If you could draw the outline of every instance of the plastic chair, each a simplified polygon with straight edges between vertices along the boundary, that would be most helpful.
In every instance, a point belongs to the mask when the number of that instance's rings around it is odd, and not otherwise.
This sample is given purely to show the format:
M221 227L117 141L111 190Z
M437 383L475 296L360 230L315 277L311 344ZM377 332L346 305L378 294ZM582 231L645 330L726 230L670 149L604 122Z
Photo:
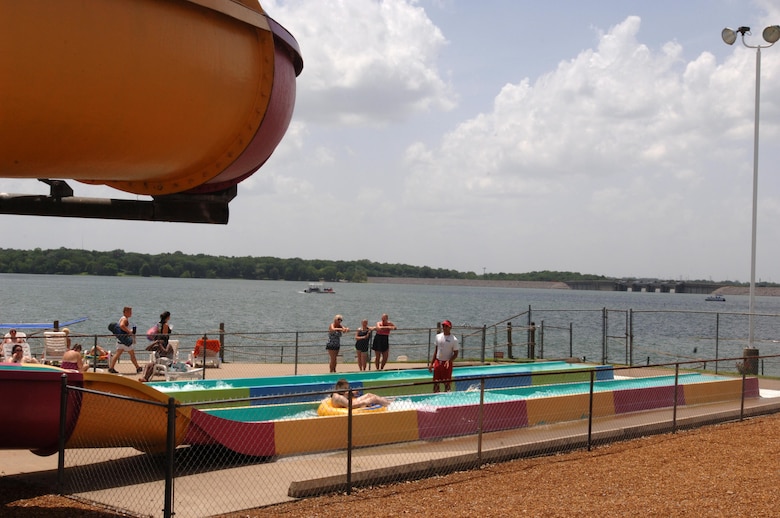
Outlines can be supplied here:
M209 363L214 367L219 368L221 363L221 359L219 355L221 345L219 340L210 339L206 340L205 353L204 352L203 339L199 339L196 343L195 350L191 353L190 358L192 365L196 367L203 366L204 362L208 365Z
M67 333L60 331L46 331L44 334L44 346L43 359L44 363L55 365L59 365L61 363L63 355L68 351L67 342Z
M170 339L169 344L173 349L173 358L166 357L156 358L155 353L151 352L150 362L155 362L154 369L152 373L152 377L159 375L163 376L167 382L180 378L189 378L198 379L202 378L202 371L199 369L195 369L179 361L178 356L179 340L174 340Z

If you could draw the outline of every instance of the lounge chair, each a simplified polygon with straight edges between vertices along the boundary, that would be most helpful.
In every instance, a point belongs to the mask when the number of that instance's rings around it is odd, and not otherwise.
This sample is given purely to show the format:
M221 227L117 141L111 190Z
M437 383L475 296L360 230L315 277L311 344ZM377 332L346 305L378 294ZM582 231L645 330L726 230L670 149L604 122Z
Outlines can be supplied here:
M58 365L61 363L63 355L68 351L67 342L67 333L60 331L46 331L44 334L44 343L43 362L47 364Z
M3 362L10 362L13 354L13 349L15 345L21 345L23 349L23 357L28 358L32 358L31 350L29 344L26 341L20 344L8 343L3 343Z
M195 350L191 353L190 358L191 363L194 367L203 366L205 360L206 365L210 364L214 367L219 368L221 363L220 352L221 345L219 340L207 339L204 352L203 339L199 339L196 343Z
M91 353L92 349L90 347L84 355L84 362L88 369L88 370L108 368L110 364L111 353L112 352L108 351L104 354L98 354L97 358Z
M201 379L203 374L201 369L196 369L186 364L179 361L178 356L179 340L170 339L168 344L172 346L174 352L173 359L166 357L156 358L155 353L151 353L149 361L155 363L154 369L152 373L152 377L159 375L163 376L167 382L181 378Z

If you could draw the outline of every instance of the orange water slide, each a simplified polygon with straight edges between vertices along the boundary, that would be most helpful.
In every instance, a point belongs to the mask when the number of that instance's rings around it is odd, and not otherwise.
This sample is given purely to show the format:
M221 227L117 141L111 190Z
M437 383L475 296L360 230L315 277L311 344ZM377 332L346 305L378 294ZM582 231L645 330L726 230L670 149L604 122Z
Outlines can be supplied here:
M72 179L91 184L103 184L130 193L154 196L213 193L232 188L263 165L281 140L291 120L295 99L296 78L303 66L297 42L281 25L269 18L256 0L80 0L76 2L57 0L0 0L0 178Z
M39 455L45 456L57 453L60 435L63 382L75 389L68 391L64 429L66 448L107 448L130 447L149 453L165 452L167 447L168 411L169 396L131 378L104 373L66 371L46 365L0 363L0 391L11 396L13 403L0 417L0 449L29 449ZM182 444L190 424L191 407L179 406L175 410L174 445Z
M78 419L66 443L66 448L104 448L129 446L148 453L158 453L166 451L168 416L167 404L169 396L133 379L106 373L84 372L84 388L89 390L82 394ZM176 446L181 445L189 426L191 408L179 406L176 410L174 442ZM137 403L138 399L148 401L148 405Z

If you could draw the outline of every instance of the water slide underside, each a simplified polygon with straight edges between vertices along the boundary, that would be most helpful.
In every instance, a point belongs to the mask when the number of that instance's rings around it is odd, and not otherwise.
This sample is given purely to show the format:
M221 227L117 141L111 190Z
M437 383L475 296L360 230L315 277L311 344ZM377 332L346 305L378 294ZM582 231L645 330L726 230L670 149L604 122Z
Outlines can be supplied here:
M0 0L0 103L0 178L36 178L50 185L49 196L0 194L0 213L118 219L228 223L228 203L237 195L237 185L260 168L269 158L289 126L295 102L296 80L304 64L295 38L265 13L257 0L84 0L76 3L57 0ZM151 196L151 201L76 197L68 180L105 186L136 195Z

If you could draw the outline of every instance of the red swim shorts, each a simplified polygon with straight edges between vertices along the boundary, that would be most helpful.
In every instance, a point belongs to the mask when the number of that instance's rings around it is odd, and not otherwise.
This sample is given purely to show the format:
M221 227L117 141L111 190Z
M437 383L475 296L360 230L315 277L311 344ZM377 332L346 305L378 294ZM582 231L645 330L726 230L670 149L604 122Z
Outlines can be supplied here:
M443 362L435 359L433 367L433 377L434 381L450 381L452 377L453 367L453 362Z

